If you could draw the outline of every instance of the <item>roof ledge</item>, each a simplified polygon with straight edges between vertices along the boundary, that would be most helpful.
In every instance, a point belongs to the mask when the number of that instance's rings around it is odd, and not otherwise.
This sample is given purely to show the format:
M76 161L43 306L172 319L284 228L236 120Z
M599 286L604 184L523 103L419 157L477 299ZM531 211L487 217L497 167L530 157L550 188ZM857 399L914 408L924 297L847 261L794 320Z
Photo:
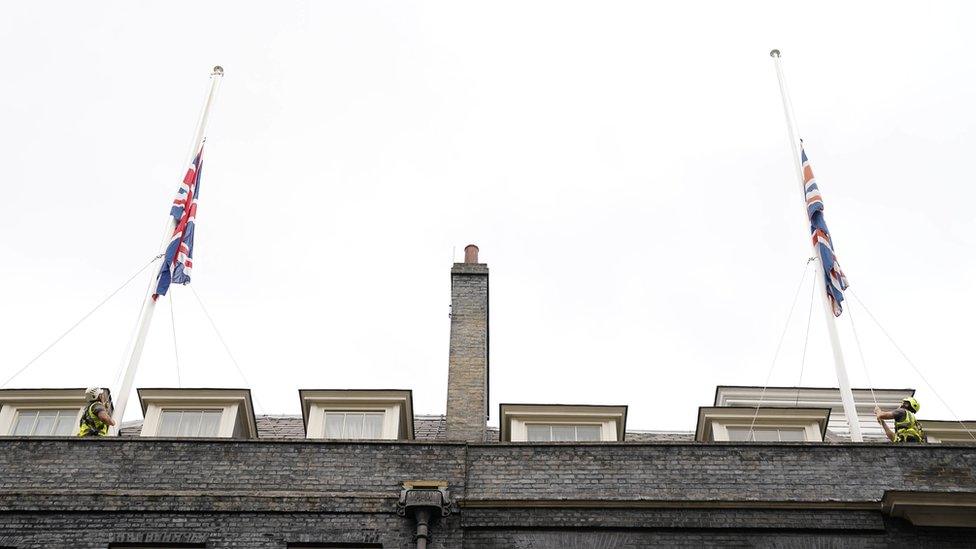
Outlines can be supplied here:
M972 527L976 522L976 492L926 492L904 491L886 491L882 501L882 506L885 512L891 516L905 519L917 526L956 527Z

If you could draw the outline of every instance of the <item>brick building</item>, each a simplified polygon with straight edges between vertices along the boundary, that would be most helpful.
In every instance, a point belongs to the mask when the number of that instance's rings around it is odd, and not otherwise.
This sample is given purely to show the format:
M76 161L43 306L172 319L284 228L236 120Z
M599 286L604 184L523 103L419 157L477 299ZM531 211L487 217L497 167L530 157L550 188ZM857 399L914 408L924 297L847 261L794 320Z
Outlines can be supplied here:
M965 444L968 434L959 423L925 421L931 444L894 446L882 440L871 415L875 400L893 408L911 389L855 390L855 397L869 443L850 444L837 389L718 387L713 405L701 407L695 432L628 431L626 407L528 403L500 405L498 429L488 429L489 352L488 270L469 246L465 259L451 270L452 311L446 416L415 415L410 390L302 389L302 416L255 416L248 389L139 389L144 420L123 426L120 436L82 440L71 436L83 399L83 389L16 389L0 391L0 548L269 548L310 547L630 548L656 546L972 546L976 537L976 446Z

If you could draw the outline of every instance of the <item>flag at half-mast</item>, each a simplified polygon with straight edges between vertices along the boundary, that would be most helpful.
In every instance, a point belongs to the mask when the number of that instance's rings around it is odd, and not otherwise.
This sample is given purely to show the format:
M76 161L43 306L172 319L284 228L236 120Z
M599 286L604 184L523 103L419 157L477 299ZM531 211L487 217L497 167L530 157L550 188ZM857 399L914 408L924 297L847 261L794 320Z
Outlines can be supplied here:
M825 283L827 297L830 302L834 316L840 316L843 310L844 291L849 285L835 255L831 237L823 216L824 207L821 194L805 151L801 144L801 156L805 196L808 216L810 221L813 244L818 249Z
M199 186L202 169L202 157L203 149L202 145L189 168L174 200L170 213L176 224L171 240L165 252L164 261L159 272L156 290L153 295L154 300L161 295L165 295L171 283L184 284L189 283L193 265L193 245Z

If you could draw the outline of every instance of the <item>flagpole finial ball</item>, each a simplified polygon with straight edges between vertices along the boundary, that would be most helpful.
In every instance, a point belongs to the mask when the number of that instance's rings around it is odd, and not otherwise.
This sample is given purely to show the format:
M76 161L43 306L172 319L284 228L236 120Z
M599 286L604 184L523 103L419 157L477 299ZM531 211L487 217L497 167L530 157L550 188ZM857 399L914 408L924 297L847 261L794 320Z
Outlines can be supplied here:
M212 74L214 75L218 75L222 76L224 72L224 69L220 66L213 66L213 70Z
M776 49L774 49L770 51L770 56L775 58L780 57L780 50Z

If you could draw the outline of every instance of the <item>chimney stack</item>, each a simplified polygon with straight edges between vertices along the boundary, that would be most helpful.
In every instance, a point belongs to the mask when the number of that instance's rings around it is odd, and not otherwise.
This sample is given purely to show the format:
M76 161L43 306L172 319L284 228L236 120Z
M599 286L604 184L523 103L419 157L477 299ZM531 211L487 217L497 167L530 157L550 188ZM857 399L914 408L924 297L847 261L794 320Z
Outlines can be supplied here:
M484 441L488 411L489 334L488 293L488 265L478 262L478 247L472 244L465 247L464 263L454 263L451 272L452 300L449 360L446 429L447 440L480 443Z

